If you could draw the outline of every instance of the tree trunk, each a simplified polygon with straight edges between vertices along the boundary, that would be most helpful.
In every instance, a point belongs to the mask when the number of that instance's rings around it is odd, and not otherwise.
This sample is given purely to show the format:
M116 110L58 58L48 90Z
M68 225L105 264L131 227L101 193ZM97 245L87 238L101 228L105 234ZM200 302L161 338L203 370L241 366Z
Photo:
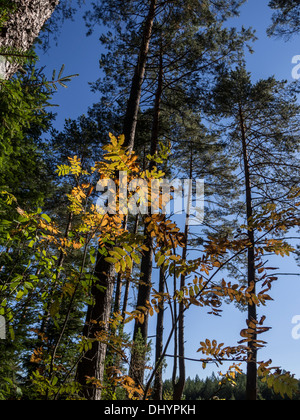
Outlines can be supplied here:
M157 4L158 0L151 0L148 15L145 22L143 37L137 64L133 78L130 95L127 106L127 110L124 122L123 133L125 136L125 144L129 150L133 150L134 146L136 128L137 124L138 114L141 97L142 86L144 79L147 61L155 16Z
M94 299L94 305L89 306L86 319L86 323L84 328L83 335L88 338L93 339L102 334L107 332L111 309L115 275L114 266L104 260L103 256L98 255L97 263L96 267L95 274L99 281L92 287L92 295ZM87 378L92 378L102 384L104 375L107 346L106 342L99 340L92 343L92 348L85 353L78 366L77 371L77 381L81 384L83 396L88 400L101 400L101 395L102 391L100 387L94 384L87 385ZM101 291L99 286L103 288Z
M185 356L184 328L184 318L185 306L182 300L179 304L178 334L179 366L179 377L177 382L175 383L173 395L173 400L178 401L182 400L186 379ZM186 216L185 231L185 245L182 252L182 260L185 261L187 257L187 251L189 230L190 208L189 203L188 205ZM193 177L193 150L191 147L190 166L190 171L189 175L191 181ZM180 290L184 289L186 283L186 279L185 275L181 275ZM191 202L190 198L192 194L191 184L190 186L188 196L188 203Z
M123 300L122 313L122 321L123 325L124 325L128 303L129 293L131 282L130 278L127 278L125 288L124 296ZM136 217L134 229L134 234L137 235L139 227L139 215L136 216Z
M144 34L142 40L138 62L133 79L130 97L127 106L127 110L124 122L123 133L125 136L125 145L129 150L133 150L135 137L136 126L141 94L142 85L144 78L150 43L156 8L158 0L151 0L148 15L145 22ZM96 264L96 270L99 283L93 287L92 293L95 300L95 305L88 310L84 332L84 337L93 338L99 331L99 325L91 324L92 320L108 322L112 305L115 270L113 265L104 261L99 252ZM83 387L85 397L90 400L101 400L101 389L96 389L96 386L86 387L86 377L95 377L100 383L103 381L105 366L105 360L107 348L106 344L99 342L95 342L91 350L86 353L78 366L77 373L77 380ZM96 287L100 285L106 287L105 291L101 291Z
M176 384L177 375L178 363L178 323L175 327L174 332L174 359L172 377L172 379L173 395ZM179 322L179 317L177 311L177 303L176 299L174 299L173 306L173 311L174 321L178 320ZM173 296L175 296L177 289L177 278L174 271L173 286L173 287L174 293L173 291ZM174 265L175 267L175 263L174 261Z
M156 350L155 361L157 365L161 358L163 351L163 346L164 324L164 303L162 302L159 306L159 312L157 316L156 340ZM155 376L153 395L154 400L163 401L163 384L162 365L157 370ZM164 274L162 269L160 269L159 292L160 294L164 294L165 290L165 279Z
M150 300L152 276L153 250L153 241L146 225L145 228L145 235L147 238L145 244L149 250L144 252L142 259L141 270L142 277L138 292L137 307L145 307ZM163 53L161 48L160 54L159 69L157 91L156 90L152 130L151 141L151 155L155 155L157 151L159 132L160 108L163 89ZM130 367L130 376L139 384L143 384L144 378L145 363L141 363L140 355L136 353L133 346ZM147 345L148 333L148 325L149 317L148 312L145 315L144 323L142 324L136 321L134 330L133 341L134 343L139 333L140 333L146 349ZM149 170L151 171L154 166L154 162L152 160L149 164ZM151 205L149 205L149 209L151 212Z
M122 286L123 286L122 281L121 275L122 274L118 273L116 285L115 298L112 309L113 311L113 313L118 314L120 313L121 304Z
M163 49L161 45L160 49L159 64L158 81L156 93L155 98L154 112L153 119L151 139L151 148L150 153L152 156L156 154L158 149L159 129L160 123L161 103L163 91L163 78L164 74L163 61ZM155 164L152 160L149 165L150 167L150 171L152 170Z
M30 49L45 23L50 18L59 2L59 0L12 0L12 5L16 3L16 10L12 11L8 20L1 29L0 34L0 49L9 49L17 50L19 54L25 53ZM11 78L21 66L16 61L10 62L2 56L0 63L0 78L7 80Z
M241 106L240 105L239 112L240 122L242 138L245 179L246 195L247 223L248 227L247 232L249 240L248 255L248 286L255 286L251 292L254 296L256 293L255 261L255 240L253 227L251 226L253 214L252 199L252 189L250 175L250 167L247 146L246 131L245 129L244 118ZM247 378L246 393L246 399L254 401L257 400L257 351L256 344L257 334L255 331L251 336L251 340L248 344ZM257 320L257 310L256 305L253 303L248 305L248 320L256 322Z
M142 385L144 381L145 363L146 350L148 337L148 326L149 318L148 313L145 313L144 320L142 324L136 319L134 330L133 339L134 344L137 342L137 337L142 338L143 343L139 342L137 347L134 345L132 350L130 366L129 375L138 385ZM145 235L147 235L147 239L144 244L148 247L149 251L145 252L142 258L141 269L141 276L137 301L137 307L146 307L150 299L152 276L153 252L153 242L146 225L145 230ZM139 349L142 344L145 349L145 353L141 354Z

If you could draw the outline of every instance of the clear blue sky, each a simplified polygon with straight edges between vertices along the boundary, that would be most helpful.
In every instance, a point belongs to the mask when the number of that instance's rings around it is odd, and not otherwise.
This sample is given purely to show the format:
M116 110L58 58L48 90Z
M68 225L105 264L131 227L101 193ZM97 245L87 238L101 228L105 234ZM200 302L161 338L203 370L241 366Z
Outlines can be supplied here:
M54 102L60 106L57 111L58 115L55 125L58 129L62 129L65 118L75 118L86 112L88 107L99 100L99 96L90 92L88 82L92 82L101 76L98 63L101 51L101 47L99 41L100 27L91 37L85 38L86 29L79 13L75 22L65 22L59 40L58 46L52 46L46 54L40 54L41 64L47 66L46 73L50 76L54 68L59 69L62 64L66 65L65 75L79 73L79 77L72 81L67 89L60 89L54 98ZM268 348L260 353L260 360L273 358L273 365L282 367L293 372L300 379L300 365L299 361L300 347L300 340L292 339L292 318L296 315L300 315L300 276L281 276L279 282L274 286L272 295L275 301L270 303L267 308L259 309L260 315L267 315L266 325L272 326L272 330L265 335L264 339L269 342ZM292 57L300 54L300 37L298 36L286 43L281 40L269 39L266 35L266 29L271 21L271 12L268 6L269 0L249 0L241 9L241 17L232 21L232 26L251 26L257 30L258 39L254 45L255 53L247 56L248 70L252 72L253 79L266 78L273 75L278 79L286 79L292 81ZM186 318L186 357L196 358L200 341L207 338L234 345L240 339L239 334L240 330L245 327L246 315L241 313L233 306L226 307L222 318L215 318L208 315L202 310L197 308L190 310ZM284 259L278 258L269 263L273 266L280 267L279 272L300 273L299 268L292 258ZM200 365L193 363L187 363L187 374L193 377L197 374L204 377L212 372L215 368L203 371ZM154 332L155 318L151 321L150 334ZM166 376L171 377L171 368L167 368Z

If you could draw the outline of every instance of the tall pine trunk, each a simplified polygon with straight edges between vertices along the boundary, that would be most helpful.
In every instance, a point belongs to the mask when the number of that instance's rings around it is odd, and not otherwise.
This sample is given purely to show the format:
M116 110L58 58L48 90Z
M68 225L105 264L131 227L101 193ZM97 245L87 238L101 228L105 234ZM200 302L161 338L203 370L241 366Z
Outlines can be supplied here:
M124 123L123 132L125 136L125 145L129 150L133 150L134 146L137 119L141 96L141 90L144 79L152 32L156 8L158 0L151 0L147 17L144 24L144 31L137 64L134 75ZM102 321L107 323L110 317L113 295L115 276L114 266L104 260L99 252L96 264L96 274L99 280L97 284L92 288L92 293L95 303L88 311L84 331L84 336L93 339L97 334L102 332L103 328L99 324L91 323L91 321ZM84 396L89 400L101 400L101 389L95 385L88 387L86 385L86 377L95 377L100 384L103 382L105 366L105 361L107 349L107 343L98 341L94 343L91 350L87 351L78 366L77 375L77 379L84 389ZM97 286L101 286L105 289L100 290Z
M151 236L147 224L145 227L145 233L146 239L145 244L149 250L144 252L141 265L141 282L138 290L137 307L147 307L147 304L150 300L152 281L153 257L153 239ZM152 156L156 154L158 146L159 131L160 113L161 101L163 90L163 52L161 47L160 56L157 91L156 90L151 140L151 154ZM144 380L145 365L142 361L140 355L135 350L135 346L133 346L130 367L130 376L134 379L137 384L143 384ZM133 338L133 342L134 344L139 336L147 349L149 315L147 311L144 318L144 322L142 324L136 319ZM152 160L149 164L149 170L151 171L154 166L154 162ZM149 204L149 210L152 208Z
M125 289L124 293L122 309L122 324L124 327L125 317L126 319L126 314L128 303L130 287L131 283L131 279L129 278L127 278L125 285ZM133 231L135 235L137 235L139 227L139 218L140 220L139 214L136 216L134 229Z
M7 54L14 56L10 53L12 49L20 56L25 55L28 50L30 49L45 23L50 18L59 2L59 0L12 0L12 12L11 12L8 20L0 30L0 49L4 49L4 55L0 55L0 78L7 80L11 78L16 73L20 66L19 62L12 60L7 60L5 50L8 49Z
M159 311L157 316L156 339L156 347L155 362L157 366L162 356L163 352L163 347L164 325L164 301L159 305ZM153 400L163 401L163 383L162 366L159 366L156 372L155 377L153 393ZM164 273L162 269L160 269L159 292L162 296L165 292L165 278Z
M133 343L129 373L129 376L139 385L143 385L145 368L145 360L147 352L148 329L149 317L147 313L145 313L143 324L136 320L134 330L133 339ZM148 249L144 254L142 258L141 269L141 275L140 284L138 290L137 307L146 307L150 299L152 279L153 253L153 241L147 230L147 225L145 231L147 238L144 242ZM143 349L141 352L141 346Z
M129 150L133 150L134 146L136 129L141 96L142 86L144 79L151 38L158 0L151 0L148 15L145 22L143 37L137 64L133 78L130 95L127 106L127 109L124 122L123 133L125 136L125 143Z
M174 387L173 394L173 400L177 401L182 400L186 379L185 354L184 327L184 318L185 306L182 300L179 304L178 327L178 352L179 360L178 364L179 368L179 377ZM182 260L186 262L187 254L188 240L189 232L190 210L190 205L192 197L192 187L190 183L188 195L188 207L186 210L186 217L184 237L185 237L185 244L182 253ZM193 177L193 148L191 148L190 163L190 170L189 177L191 181ZM186 276L182 274L180 282L180 290L184 290L186 283Z
M246 130L244 121L244 117L241 105L239 111L242 141L243 150L244 170L245 176L246 198L247 226L248 226L247 232L249 240L249 244L247 253L248 281L248 285L249 287L253 286L252 294L256 295L255 258L255 244L254 231L252 225L253 210L252 201L252 191L250 175L250 168L248 151L247 146ZM248 344L247 378L246 393L246 399L254 401L257 400L257 352L256 343L257 335L256 331L251 336L251 340ZM257 319L257 310L256 305L253 303L248 305L248 320L256 323Z
M110 316L110 312L112 304L115 274L113 266L104 260L103 256L98 255L95 276L99 279L92 289L92 295L94 299L94 305L89 306L86 319L86 323L84 328L83 335L85 337L94 339L98 335L105 334L108 330L108 323ZM107 348L106 340L97 340L92 343L92 348L85 353L78 365L77 372L77 380L82 386L82 395L88 400L101 400L101 396L102 392L97 383L93 384L87 384L87 378L93 378L101 384L104 376L106 352Z

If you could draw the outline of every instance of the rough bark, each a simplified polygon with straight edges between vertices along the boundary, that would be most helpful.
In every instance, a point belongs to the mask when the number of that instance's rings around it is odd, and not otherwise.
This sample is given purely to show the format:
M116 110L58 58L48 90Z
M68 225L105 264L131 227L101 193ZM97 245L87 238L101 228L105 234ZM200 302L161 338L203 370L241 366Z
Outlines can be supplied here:
M122 286L123 288L122 280L120 272L117 277L116 287L115 294L115 299L113 305L113 313L117 314L120 313L121 304Z
M184 313L186 308L182 300L179 304L178 329L178 340L179 362L179 377L174 387L173 400L177 401L182 400L183 394L184 389L186 381L185 351L184 326ZM185 244L183 248L182 255L182 259L184 262L187 258L188 246L189 226L190 212L190 207L188 206L186 215L185 232ZM189 179L193 179L193 149L191 148L190 164L190 168ZM186 283L186 276L181 274L180 285L180 290L184 290ZM192 195L191 185L188 194L189 198Z
M146 225L145 230L145 235L147 238L145 244L149 250L144 252L142 259L141 270L142 275L141 279L141 283L139 286L137 303L137 307L147 307L147 304L150 300L152 281L153 257L153 240ZM155 155L157 151L159 134L160 113L161 101L163 90L163 52L161 48L160 55L157 90L156 90L151 139L151 155ZM130 376L139 384L143 384L144 380L144 373L145 367L143 363L140 363L140 355L136 354L133 348L130 367ZM133 341L134 343L139 332L139 330L146 347L147 346L148 332L148 326L149 316L146 312L143 325L136 321L134 330ZM152 170L154 166L154 162L149 162L149 170Z
M20 53L25 53L30 49L45 23L50 18L59 2L59 0L12 0L12 3L16 3L16 10L12 12L9 19L1 29L0 34L0 48L7 48L16 50ZM19 68L20 64L13 60L9 61L3 56L0 62L0 77L7 80L13 76Z
M151 0L148 15L145 22L143 37L137 64L132 82L130 96L128 101L126 115L125 115L123 132L125 136L125 144L129 150L133 150L139 109L141 97L142 84L143 84L148 56L154 21L158 0Z
M151 0L148 15L145 21L143 37L141 44L138 61L132 83L131 91L124 122L123 132L125 136L125 145L129 150L133 150L134 146L136 127L139 107L141 96L141 91L144 78L149 49L157 3L158 0ZM84 330L84 336L92 339L99 330L98 324L90 324L94 320L101 320L107 323L110 315L113 297L114 280L115 274L114 266L104 260L99 254L96 263L99 281L99 285L107 288L102 292L95 286L92 292L96 304L88 310L85 329ZM91 350L86 353L78 366L77 373L77 380L83 387L85 397L89 400L101 400L101 390L94 387L86 387L86 377L91 377L95 378L101 383L103 380L104 374L107 345L100 342L95 342Z
M153 119L151 139L151 148L150 153L152 156L156 154L158 149L159 129L160 123L161 105L163 90L164 86L163 85L164 70L163 65L163 50L161 46L160 51L159 66L158 77L158 81L156 93L155 98L155 102ZM152 160L150 163L150 170L152 170L154 166L154 162Z
M122 324L124 327L124 323L125 321L127 308L128 304L129 292L131 283L131 279L129 278L127 278L125 288L124 296L123 300L122 313ZM137 235L139 227L139 215L136 216L136 217L134 229L134 234Z
M145 364L145 360L148 336L148 331L149 317L146 312L142 325L137 319L134 326L133 342L135 343L139 334L143 341L143 345L145 346L145 354L142 355L135 351L135 347L133 345L129 374L132 379L134 379L137 384L142 385L144 381ZM141 278L138 292L137 307L146 307L150 299L152 276L153 252L153 244L146 225L145 230L145 234L149 236L145 243L149 250L143 256L141 266Z
M244 168L245 176L246 198L247 219L248 227L247 233L249 239L248 256L247 254L248 262L248 283L249 287L255 285L251 293L256 294L255 260L255 244L254 231L251 225L251 220L253 216L252 195L252 190L250 174L250 168L247 144L246 131L243 112L240 105L239 112L243 151ZM251 340L248 344L249 349L248 351L247 374L246 399L254 401L257 400L257 351L256 344L257 334L255 331L251 336ZM257 309L255 304L248 304L248 321L257 321Z
M99 254L95 272L95 275L98 279L98 283L92 287L92 295L94 299L94 305L89 306L84 329L83 336L92 339L108 331L108 325L112 303L115 273L113 265L109 264ZM89 400L101 400L101 387L91 384L87 385L87 378L93 378L101 384L103 380L105 367L105 361L107 348L107 344L101 340L97 340L92 343L92 348L84 354L77 368L77 381L81 384L83 397Z
M155 359L157 365L160 360L163 353L163 346L164 324L164 305L162 302L159 306L159 312L157 317L156 340L156 350ZM163 377L162 366L159 366L156 372L155 377L153 393L153 400L163 401ZM162 269L160 269L159 293L164 294L165 292L165 279L164 274Z

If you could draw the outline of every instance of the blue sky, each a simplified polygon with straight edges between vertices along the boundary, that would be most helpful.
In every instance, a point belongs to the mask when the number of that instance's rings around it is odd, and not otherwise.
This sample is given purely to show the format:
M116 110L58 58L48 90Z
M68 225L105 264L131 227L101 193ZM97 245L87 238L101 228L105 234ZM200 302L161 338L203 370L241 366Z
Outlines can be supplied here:
M65 118L75 118L86 112L88 107L99 100L99 94L91 93L88 82L93 82L100 76L99 61L101 50L99 39L100 28L90 37L85 37L86 29L79 13L74 22L65 22L60 35L57 47L53 44L47 53L40 53L40 64L46 67L46 74L51 77L53 69L60 69L62 63L66 65L65 75L77 73L81 75L72 81L67 89L60 89L54 98L53 102L59 105L57 119L55 125L56 129L62 129ZM267 349L261 352L260 359L273 360L273 365L282 367L296 374L300 379L300 340L295 340L292 336L292 321L293 317L300 314L300 277L295 276L280 276L279 280L273 287L272 296L275 300L266 307L258 310L261 315L267 315L266 325L272 326L272 330L263 337L269 342ZM293 57L300 54L300 36L295 36L290 42L267 38L266 29L271 21L271 12L268 6L269 0L248 0L242 8L240 18L232 19L232 26L254 27L258 39L254 45L255 54L247 54L247 67L252 74L254 80L274 75L278 79L286 79L292 82ZM196 351L199 347L199 343L207 338L234 345L240 339L239 333L245 326L246 315L239 312L232 304L226 308L222 318L211 317L197 308L190 310L186 318L186 339L187 343L186 356L192 358L197 357ZM300 271L293 258L284 259L278 257L269 264L279 268L278 272L285 273L299 273ZM197 374L203 377L218 369L214 368L203 371L200 365L193 363L187 363L187 375L193 377ZM155 318L150 323L150 335L154 334ZM171 376L171 367L166 370L166 378Z
M67 89L60 89L54 98L54 102L60 105L56 125L59 128L63 127L64 118L75 118L86 112L87 108L98 100L98 95L91 92L88 83L96 80L100 77L99 60L102 49L99 40L101 28L97 28L92 36L86 37L86 29L80 12L78 12L74 22L70 21L65 22L59 36L58 47L53 43L46 54L40 53L40 63L46 66L46 74L51 77L53 69L59 70L62 64L66 65L65 75L79 73L79 77L73 80ZM254 79L264 78L274 75L279 79L285 79L292 80L291 73L293 68L292 59L295 55L300 55L300 37L296 36L288 43L272 38L267 38L266 29L270 22L272 12L268 6L269 0L249 0L242 6L240 17L231 20L233 26L254 27L258 41L254 44L255 54L247 54L248 69L252 74Z

